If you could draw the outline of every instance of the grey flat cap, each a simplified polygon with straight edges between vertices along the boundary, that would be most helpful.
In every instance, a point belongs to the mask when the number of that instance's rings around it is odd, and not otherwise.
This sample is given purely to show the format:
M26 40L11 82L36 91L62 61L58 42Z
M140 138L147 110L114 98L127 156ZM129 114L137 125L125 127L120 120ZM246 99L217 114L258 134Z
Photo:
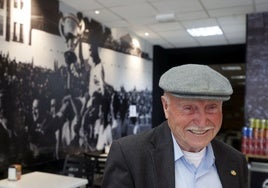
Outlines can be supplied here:
M162 75L159 81L159 85L164 91L172 94L177 97L184 98L209 99L214 100L220 100L225 101L230 99L230 95L234 92L233 91L232 87L228 79L213 69L206 65L190 64L187 64L175 67L170 69Z

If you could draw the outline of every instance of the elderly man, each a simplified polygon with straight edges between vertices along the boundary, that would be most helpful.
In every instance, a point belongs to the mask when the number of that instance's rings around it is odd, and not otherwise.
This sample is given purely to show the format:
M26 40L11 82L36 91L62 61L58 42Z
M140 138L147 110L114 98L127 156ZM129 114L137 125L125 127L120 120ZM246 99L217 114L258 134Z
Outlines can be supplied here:
M172 68L163 74L160 79L159 86L165 91L161 98L164 112L167 121L149 131L138 135L125 137L114 141L111 147L106 166L103 182L103 188L247 188L248 184L248 172L246 159L240 152L222 142L214 139L221 127L222 121L222 103L230 98L233 91L229 81L223 76L209 67L204 65L188 64Z

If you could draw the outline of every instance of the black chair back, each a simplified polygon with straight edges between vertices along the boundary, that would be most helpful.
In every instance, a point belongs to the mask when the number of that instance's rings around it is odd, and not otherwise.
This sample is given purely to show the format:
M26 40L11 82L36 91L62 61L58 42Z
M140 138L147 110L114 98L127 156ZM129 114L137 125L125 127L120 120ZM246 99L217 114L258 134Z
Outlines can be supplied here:
M93 184L95 188L97 188L101 187L102 183L103 176L105 168L106 160L107 160L107 156L106 154L96 153L85 153L85 157L89 160L91 161L95 161L94 177L94 181Z
M96 161L88 160L85 156L75 155L67 155L64 162L63 170L62 174L75 177L82 178L86 178L88 181L87 188L89 188L93 187L94 172L96 165Z

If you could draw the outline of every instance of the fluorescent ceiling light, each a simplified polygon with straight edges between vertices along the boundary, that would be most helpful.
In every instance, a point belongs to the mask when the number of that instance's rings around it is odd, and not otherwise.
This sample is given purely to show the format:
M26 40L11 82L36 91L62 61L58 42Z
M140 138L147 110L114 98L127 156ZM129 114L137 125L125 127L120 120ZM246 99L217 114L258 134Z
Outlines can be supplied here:
M223 33L221 29L217 26L212 26L210 27L205 27L197 28L187 29L187 31L191 36L196 37L209 36L218 35L222 35Z
M239 66L222 66L221 69L227 71L234 71L241 70L243 69Z
M236 76L231 76L231 79L245 79L245 75L238 75Z

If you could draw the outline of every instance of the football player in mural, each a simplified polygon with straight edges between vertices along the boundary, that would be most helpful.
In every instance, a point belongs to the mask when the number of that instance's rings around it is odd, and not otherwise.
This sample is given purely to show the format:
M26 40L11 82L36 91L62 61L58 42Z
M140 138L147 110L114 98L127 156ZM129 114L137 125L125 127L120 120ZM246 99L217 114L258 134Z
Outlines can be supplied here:
M63 133L63 128L65 124L65 119L67 118L63 115L65 115L67 110L68 104L63 99L60 109L57 104L57 100L55 98L51 98L50 100L50 104L48 113L46 115L46 121L43 128L43 132L44 132L43 136L45 141L44 143L44 147L48 147L50 150L50 156L53 158L59 159L61 156L62 152L59 151L59 149L62 149ZM51 138L49 139L46 138Z
M112 100L114 92L113 87L105 82L105 74L104 69L101 63L100 63L93 66L90 73L89 90L89 94L90 98L87 104L87 110L84 116L85 120L84 121L84 127L85 131L89 133L88 138L89 142L94 143L94 139L96 142L96 146L95 146L97 150L102 150L106 145L110 145L112 141L112 124L115 123L112 107Z
M59 30L60 34L65 40L67 46L67 50L64 53L65 62L67 66L67 89L70 89L71 80L72 76L71 72L74 73L74 67L78 60L75 51L78 44L81 43L81 39L85 30L85 24L83 20L83 16L81 12L77 13L77 16L71 13L63 14L60 20L59 21Z
M105 72L99 56L98 49L100 38L99 39L100 33L100 25L95 23L90 25L97 25L97 29L93 27L89 28L85 28L82 14L78 12L77 17L71 14L65 15L60 19L59 28L61 35L65 38L68 50L65 53L65 59L69 72L68 70L69 75L67 79L67 88L70 90L71 98L76 97L70 104L70 112L74 116L68 116L70 121L74 121L77 125L75 126L77 131L73 134L74 136L67 142L65 141L66 144L75 143L77 147L81 147L81 149L91 150L103 150L105 145L111 144L112 138L112 122L113 117L112 112L112 99L114 92L114 88L105 82ZM87 86L87 90L86 94L83 93L79 96L72 91L72 83L69 79L79 76L86 75L89 83ZM85 29L89 30L89 41L90 57L85 58L82 52L82 41L83 33ZM67 129L71 134L70 130L63 127L63 138ZM78 46L78 51L79 61L77 58L76 51ZM84 70L88 70L88 74L85 74Z
M84 101L76 100L75 97L81 97L84 93L77 94L72 85L78 84L74 82L79 78L84 77L85 74L82 74L83 70L81 65L83 61L79 62L76 53L77 46L81 47L81 39L83 35L85 29L85 25L82 13L79 12L75 15L71 13L63 14L59 22L59 30L61 35L65 40L67 47L67 49L64 54L65 61L67 68L66 94L66 95L63 99L63 104L66 104L67 106L64 116L65 120L62 128L58 134L58 138L59 137L57 146L58 150L64 150L67 154L71 147L72 148L79 146L79 130L81 126L81 113L80 109ZM82 56L79 53L80 61Z
M76 105L80 103L75 104L74 101L74 100L71 95L66 95L63 100L63 105L66 105L66 109L63 114L64 114L64 120L62 130L62 134L60 142L61 144L61 149L63 153L64 154L73 153L75 148L79 146L78 145L75 141L77 140L77 136L79 136L79 132L78 130L80 126L80 116L77 110L77 106Z

